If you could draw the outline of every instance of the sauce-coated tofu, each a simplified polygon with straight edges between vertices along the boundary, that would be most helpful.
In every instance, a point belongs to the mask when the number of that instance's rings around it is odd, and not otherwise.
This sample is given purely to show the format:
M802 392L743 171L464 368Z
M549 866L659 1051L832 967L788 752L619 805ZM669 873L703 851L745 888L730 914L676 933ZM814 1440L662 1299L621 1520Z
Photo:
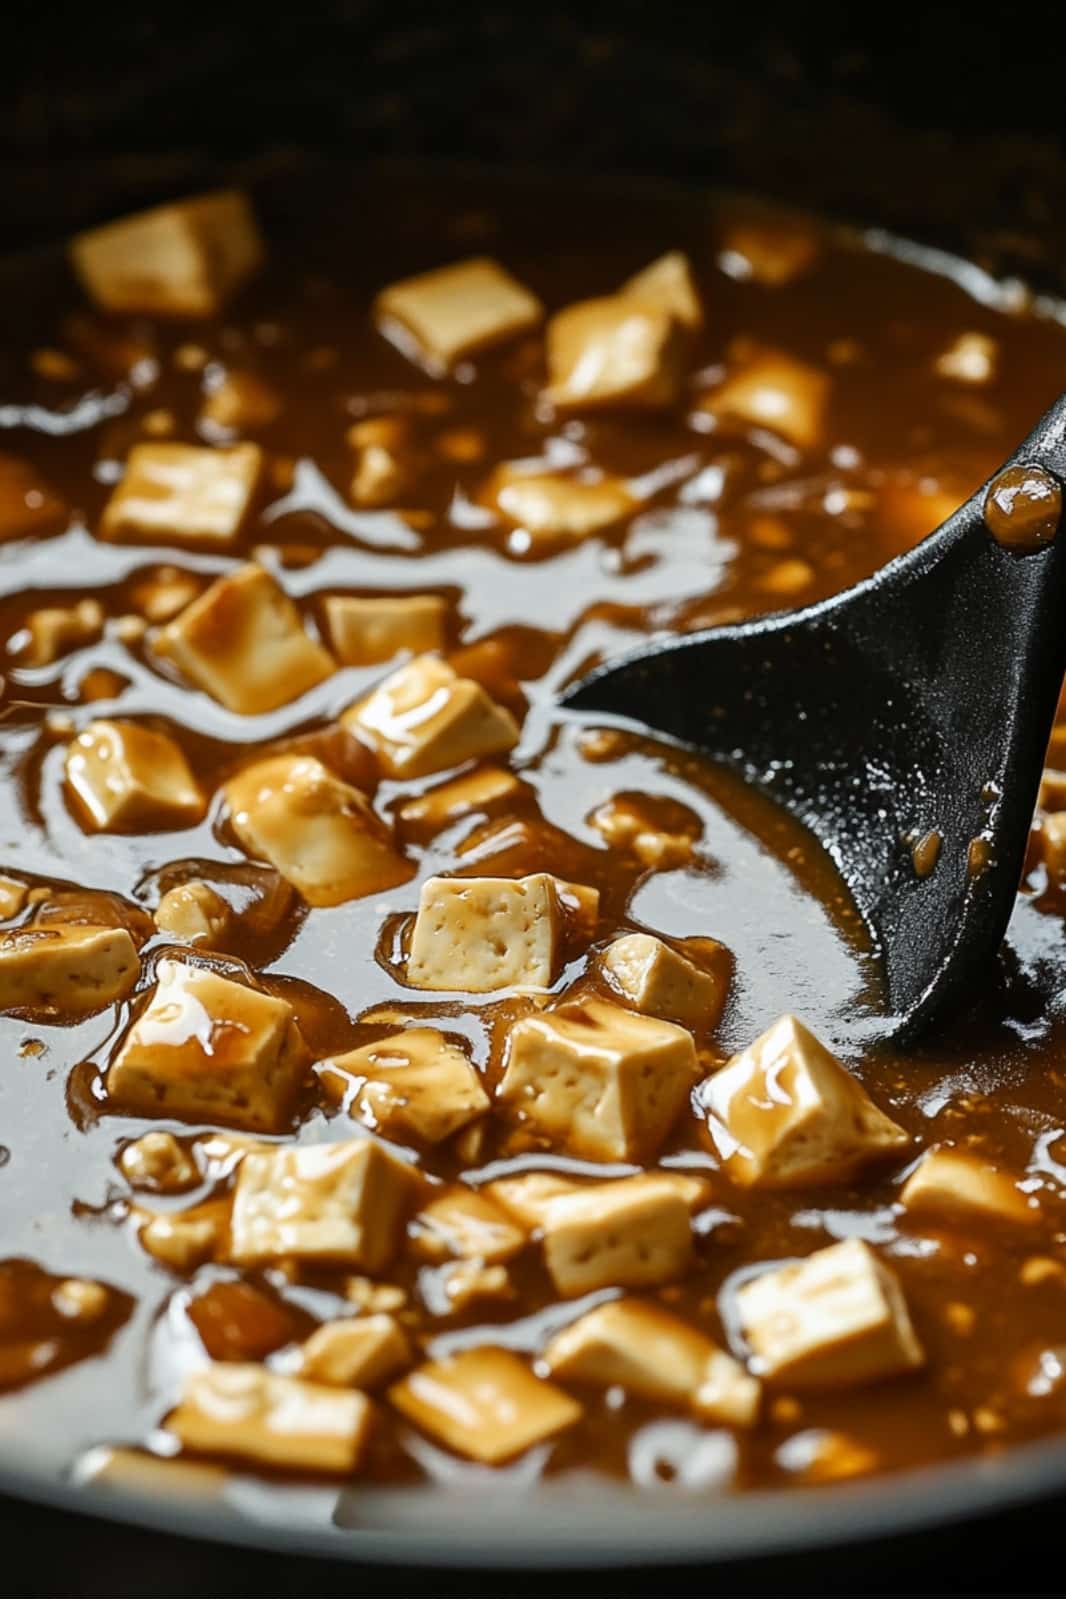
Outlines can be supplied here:
M556 1386L536 1377L523 1360L508 1350L483 1346L424 1364L388 1390L388 1399L407 1419L453 1452L490 1466L511 1459L576 1422L581 1415L581 1405Z
M208 883L194 880L175 887L163 895L154 915L156 927L173 939L210 948L218 948L230 932L233 916L230 906Z
M477 1073L461 1049L434 1028L410 1028L400 1033L318 1063L315 1069L328 1095L354 1116L389 1139L439 1143L488 1110L490 1102Z
M604 476L595 481L586 481L554 473L524 472L511 465L503 465L493 473L484 490L484 499L499 511L513 527L526 536L518 553L534 552L561 539L579 539L601 531L633 513L638 503L637 498L620 478Z
M794 1016L786 1015L704 1084L699 1095L709 1114L711 1131L733 1180L744 1185L783 1188L807 1184L846 1182L868 1163L904 1152L910 1142L908 1134L876 1106L859 1083Z
M180 1402L164 1423L188 1451L243 1459L258 1465L339 1475L351 1474L358 1465L370 1428L371 1405L364 1394L275 1374L259 1364L218 1362L187 1376Z
M107 1073L107 1089L112 1101L133 1113L222 1122L253 1131L278 1131L285 1126L306 1067L306 1052L291 1004L183 961L160 961L155 992L126 1035Z
M484 993L511 986L549 987L562 964L564 947L580 907L575 899L573 910L567 905L559 882L551 874L539 873L523 878L431 878L424 883L412 936L406 981L416 988Z
M705 1420L741 1427L751 1426L756 1421L760 1402L760 1384L734 1358L719 1348L701 1331L657 1305L637 1299L625 1299L598 1306L554 1337L542 1355L551 1374L568 1381L586 1382L605 1388L618 1385L634 1396L687 1406Z
M975 1154L948 1147L938 1147L925 1153L903 1187L900 1200L907 1211L972 1222L978 1226L982 1219L1032 1225L1040 1220L1040 1206L1019 1190L1014 1179L1006 1172Z
M676 1188L653 1173L630 1178L585 1186L571 1194L561 1195L548 1205L543 1222L545 1264L559 1293L570 1298L608 1287L636 1288L664 1284L682 1277L691 1263L692 1233L689 1205Z
M312 906L329 906L387 889L407 880L413 870L395 848L361 791L342 781L314 756L280 755L256 763L232 777L224 789L231 825L242 846L252 855L269 862Z
M653 1159L687 1101L698 1071L692 1034L670 1023L634 1014L609 1002L593 999L519 1020L510 1032L506 1071L498 1089L499 1100L519 1123L577 1155L593 1160L646 1162Z
M77 801L79 810L95 830L121 832L190 827L201 819L206 809L206 802L180 747L167 736L137 723L101 720L90 723L68 747L65 764L66 783Z
M29 892L28 885L4 873L0 873L0 919L5 920L13 918L18 915L26 904Z
M58 530L67 518L67 507L30 464L16 457L0 452L0 543L47 534Z
M384 1312L367 1316L346 1318L323 1324L303 1344L300 1374L304 1378L338 1387L368 1389L388 1380L411 1363L413 1356L407 1335L394 1317Z
M339 660L345 665L370 665L388 662L403 651L419 654L440 649L444 642L444 627L447 610L446 602L440 596L412 594L404 596L381 596L366 598L338 595L327 596L324 605L327 631L331 647Z
M180 1211L154 1211L140 1207L132 1208L131 1215L136 1225L139 1243L146 1252L170 1270L188 1274L207 1262L225 1260L228 1249L230 1206L228 1198L210 1200Z
M438 1263L455 1258L475 1260L492 1265L509 1261L526 1246L527 1233L501 1205L483 1192L459 1186L445 1190L421 1209L411 1221L408 1228L409 1248L419 1259Z
M672 406L680 395L685 348L684 331L672 313L659 307L621 294L579 302L557 313L548 321L547 354L550 383L544 397L559 410L577 411L607 408L646 410Z
M255 1265L290 1256L302 1261L347 1264L375 1274L387 1266L397 1251L407 1211L417 1198L418 1172L370 1138L323 1145L275 1148L247 1153L239 1168L232 1215L232 1258L241 1265Z
M464 816L488 810L504 800L516 797L522 788L520 782L510 771L494 766L486 766L436 786L415 798L404 802L398 809L398 818L405 832L415 836L430 837Z
M753 1369L768 1379L798 1389L862 1384L922 1366L924 1353L913 1328L898 1280L863 1240L851 1239L816 1252L800 1263L771 1270L745 1283L737 1292L736 1303L743 1334L754 1354Z
M601 969L608 982L625 1003L642 1013L674 1021L694 1030L707 1031L717 1023L724 1007L729 981L726 970L703 970L654 935L636 933L623 936L610 944L600 958Z
M8 650L22 666L40 667L51 664L69 652L94 642L101 634L104 622L104 612L98 601L86 598L70 606L41 608L30 613L25 622L24 629L8 643Z
M670 314L683 326L692 330L701 329L704 320L702 304L692 276L691 263L684 252L675 250L665 253L625 282L619 292L623 295L641 300Z
M491 258L476 257L399 281L383 289L376 300L377 317L396 321L409 331L424 354L443 367L536 328L543 317L543 307L538 299Z
M371 694L345 711L341 722L374 752L383 771L392 778L420 777L456 766L470 759L510 751L518 741L519 729L509 710L495 703L479 683L458 676L446 662L433 655L421 655L392 673Z
M161 1130L152 1130L124 1146L117 1163L132 1188L161 1193L179 1193L196 1185L200 1179L199 1169L191 1154L181 1145L172 1133Z
M263 458L258 445L242 444L221 450L181 444L149 442L133 446L123 476L103 510L99 535L109 541L125 543L154 543L174 538L199 548L226 549L234 543L246 519L262 474Z
M701 408L720 418L736 421L776 433L800 450L815 449L823 438L830 383L824 372L783 352L771 350L754 352L701 401Z
M134 986L141 970L136 948L126 928L52 923L19 927L0 933L0 1010L42 1010L64 1015L84 1015L124 998Z
M583 1186L554 1172L530 1172L493 1181L479 1192L491 1197L524 1227L531 1230L543 1228L552 1202L561 1196L580 1192Z
M330 675L336 667L330 654L305 631L297 608L267 571L252 563L222 577L160 632L154 645L158 652L172 660L185 677L231 711L252 716L285 706Z
M93 301L104 311L207 318L217 315L232 292L257 270L263 259L263 244L247 197L237 191L219 191L167 204L102 226L74 237L69 248L74 268Z
M218 382L211 386L201 409L200 421L211 429L230 435L253 431L269 426L282 412L282 400L276 389L264 379L251 372L231 371L225 373Z

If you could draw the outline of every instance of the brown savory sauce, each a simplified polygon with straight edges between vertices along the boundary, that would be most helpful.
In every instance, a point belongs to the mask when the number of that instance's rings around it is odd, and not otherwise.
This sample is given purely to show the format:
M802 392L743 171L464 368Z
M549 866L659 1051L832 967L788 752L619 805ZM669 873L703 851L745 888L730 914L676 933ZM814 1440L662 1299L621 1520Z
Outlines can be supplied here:
M879 1044L877 959L825 854L761 795L684 753L556 712L555 693L591 663L645 637L809 602L851 583L920 539L983 480L1064 384L1066 332L1046 310L809 223L726 208L663 233L632 215L616 242L570 218L534 228L466 212L413 246L370 234L271 239L261 271L249 215L233 200L164 213L159 233L97 236L76 257L91 296L66 286L0 352L0 641L5 649L0 792L0 1143L0 1459L140 1481L177 1453L173 1483L218 1492L226 1470L403 1484L521 1462L528 1479L582 1470L717 1489L821 1482L1000 1449L1066 1427L1066 888L1066 784L1053 749L1026 880L997 970L942 1040L903 1058ZM916 872L937 870L937 835L913 841ZM405 280L455 261L472 263L449 279Z

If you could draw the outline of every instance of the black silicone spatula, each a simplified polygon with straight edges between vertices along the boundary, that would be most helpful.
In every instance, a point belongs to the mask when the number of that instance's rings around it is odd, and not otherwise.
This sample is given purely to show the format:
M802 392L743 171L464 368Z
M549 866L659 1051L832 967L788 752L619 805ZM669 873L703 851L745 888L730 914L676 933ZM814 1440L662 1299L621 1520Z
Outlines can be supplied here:
M1066 471L1066 396L1062 397L996 476L921 544L847 592L802 610L661 641L602 666L566 693L567 707L623 716L740 769L809 827L830 852L881 949L895 1036L905 1043L973 994L1005 931L1017 888L1066 657L1066 533L1056 540Z

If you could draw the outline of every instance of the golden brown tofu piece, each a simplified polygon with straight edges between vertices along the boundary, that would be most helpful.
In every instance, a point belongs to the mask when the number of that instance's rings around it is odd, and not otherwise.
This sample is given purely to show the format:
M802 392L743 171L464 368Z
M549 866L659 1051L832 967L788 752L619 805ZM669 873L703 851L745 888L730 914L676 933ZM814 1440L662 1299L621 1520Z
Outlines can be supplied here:
M934 369L938 376L969 385L981 385L989 382L996 376L999 354L998 342L990 336L974 331L962 332L935 360Z
M295 604L264 569L251 563L223 576L157 635L155 649L173 662L184 676L232 712L254 716L287 705L332 674L336 665L327 651L306 632Z
M522 878L430 878L423 884L407 965L407 983L421 989L485 993L511 986L549 987L559 971L573 916L565 900L565 887L549 873L538 873ZM574 914L581 909L575 900Z
M307 1064L307 1054L291 1004L220 976L206 968L164 959L157 967L158 984L149 1003L132 1024L107 1072L107 1090L112 1101L135 1114L167 1116L196 1121L219 1121L253 1131L277 1132L285 1127Z
M703 397L699 407L720 418L776 433L800 450L813 450L823 441L830 386L828 374L781 351L760 349L750 353L719 386Z
M268 861L312 906L329 906L385 890L407 880L414 870L394 846L362 792L338 778L313 755L282 755L259 761L231 778L223 790L234 832L248 854Z
M536 328L544 315L541 302L493 259L478 256L388 285L379 295L374 308L379 319L398 323L411 334L420 350L431 362L446 368L465 358Z
M16 457L0 452L0 544L24 538L38 537L59 531L67 519L68 507L37 473L31 465Z
M519 1455L578 1421L582 1410L580 1404L556 1386L536 1377L522 1359L508 1350L482 1346L423 1364L387 1391L390 1402L409 1421L453 1452L488 1465L497 1465Z
M528 1230L543 1229L552 1202L561 1196L580 1192L583 1186L554 1172L529 1172L491 1182L480 1192L494 1200Z
M567 412L602 409L650 410L670 407L679 399L684 369L685 348L684 331L671 312L621 294L580 302L554 314L547 326L547 357L550 382L544 397L556 408Z
M410 1250L418 1259L438 1263L453 1259L475 1260L491 1265L505 1263L521 1252L527 1241L526 1231L489 1194L462 1186L447 1188L422 1208L410 1222L408 1232Z
M210 1200L181 1211L154 1212L142 1207L134 1207L131 1214L137 1228L137 1236L142 1249L173 1272L188 1274L207 1262L225 1259L228 1247L230 1203L228 1198Z
M223 374L218 381L210 386L200 412L200 423L226 434L243 434L267 427L280 416L283 408L281 397L277 390L263 378L251 372L230 371Z
M619 794L596 807L587 820L612 847L629 852L648 868L665 870L686 864L692 859L694 845L700 834L701 825L697 816L681 806L666 808L649 804L649 797Z
M479 1077L465 1054L436 1028L409 1028L403 1032L318 1063L315 1069L327 1094L369 1127L396 1141L412 1138L421 1143L440 1143L489 1109L490 1102Z
M118 1159L118 1165L128 1183L135 1189L161 1193L178 1193L195 1186L200 1180L200 1171L193 1157L178 1141L172 1133L160 1130L152 1130L125 1145Z
M39 667L51 664L70 652L92 643L100 637L104 623L104 614L99 602L93 599L84 599L70 606L41 608L28 614L23 628L8 643L8 649L21 666Z
M556 1335L543 1352L543 1361L552 1376L606 1388L618 1385L631 1395L688 1407L703 1420L739 1427L752 1427L758 1417L762 1387L739 1362L716 1346L704 1333L658 1306L635 1298L601 1304Z
M340 721L372 750L385 775L397 779L419 777L454 767L474 758L507 752L518 742L519 729L511 713L493 701L478 682L458 676L447 663L433 655L421 655L392 673L370 695L346 710Z
M183 1448L199 1454L239 1458L260 1466L347 1476L356 1470L367 1440L371 1421L371 1405L364 1394L279 1375L256 1363L216 1362L187 1376L179 1405L165 1418L165 1427L178 1438Z
M162 896L154 918L157 928L173 939L209 948L217 948L224 942L232 927L233 915L229 904L207 883L194 880L175 887Z
M600 956L600 967L609 985L625 1003L641 1013L673 1021L691 1029L705 1032L716 1025L724 1007L729 985L728 973L722 968L714 971L701 969L653 935L634 933L613 941Z
M483 499L506 519L515 531L508 545L514 554L535 553L564 539L577 540L602 531L632 514L640 503L622 479L605 475L591 481L554 473L521 471L520 464L503 464L491 475L483 491Z
M711 1131L733 1180L744 1185L781 1188L817 1183L845 1183L870 1162L901 1154L910 1144L909 1134L877 1107L860 1084L796 1018L787 1014L704 1084L700 1098L710 1114Z
M371 665L388 662L403 651L419 654L439 650L443 646L447 604L440 596L411 594L402 596L380 596L365 598L340 595L327 596L324 603L326 626L330 644L338 660L345 665Z
M702 304L693 278L690 260L684 252L675 250L663 254L623 284L619 294L646 302L671 315L683 326L695 332L703 327L704 318Z
M126 928L51 922L24 926L0 933L0 1010L47 1011L61 1017L86 1015L126 997L134 987L141 970L136 948Z
M27 884L0 872L0 920L7 920L15 917L21 912L27 901L29 890Z
M397 815L404 831L415 836L431 837L462 817L487 810L501 801L515 798L521 792L521 783L515 775L503 768L487 766L431 788L415 798L404 802L399 808Z
M743 1332L754 1354L753 1370L770 1381L798 1389L860 1385L920 1367L925 1359L896 1276L863 1241L851 1239L818 1251L802 1262L767 1271L741 1285L735 1301Z
M73 267L96 306L110 312L202 318L217 316L228 298L260 267L265 250L247 197L236 191L219 191L166 204L77 235L70 244Z
M653 1159L686 1103L698 1071L692 1035L669 1022L637 1015L606 1001L591 999L520 1020L511 1028L505 1073L497 1092L499 1102L520 1125L589 1160L647 1162Z
M241 444L219 450L175 443L139 443L131 450L123 476L102 512L99 536L117 543L157 543L172 537L200 549L228 549L235 542L248 515L262 475L263 457L257 444Z
M165 565L152 570L152 574L135 585L132 592L133 603L148 623L161 624L171 620L195 600L206 584L197 574L185 572L175 566Z
M304 1343L301 1355L300 1376L315 1382L345 1388L371 1389L393 1377L414 1360L409 1338L394 1317L384 1312L366 1316L341 1319L323 1324Z
M994 1220L1025 1225L1040 1222L1041 1208L1034 1198L1023 1193L1012 1176L991 1162L964 1150L943 1146L927 1150L901 1190L900 1201L907 1211L980 1225L983 1220Z
M97 831L132 832L188 827L198 822L206 811L206 801L179 746L167 736L138 723L100 720L89 723L68 748L65 765L66 784L78 803L79 814Z
M676 1187L652 1173L636 1177L584 1186L573 1193L561 1195L548 1204L543 1223L545 1264L559 1293L570 1298L608 1287L638 1288L668 1283L684 1276L691 1262L692 1230L688 1204Z

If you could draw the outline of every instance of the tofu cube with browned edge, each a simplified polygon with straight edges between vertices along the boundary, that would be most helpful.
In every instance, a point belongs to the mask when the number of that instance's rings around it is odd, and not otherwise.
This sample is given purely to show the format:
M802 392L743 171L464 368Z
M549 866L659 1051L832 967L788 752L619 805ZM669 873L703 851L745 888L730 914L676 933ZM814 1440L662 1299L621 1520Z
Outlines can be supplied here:
M570 412L601 409L649 410L671 407L680 397L685 351L684 330L670 310L620 294L577 303L553 315L547 326L548 387L544 397L558 410Z
M231 906L208 884L196 879L172 888L163 895L154 915L156 927L172 939L216 949L226 940L233 922Z
M704 323L703 308L693 278L690 260L684 252L676 250L663 254L625 282L620 291L622 295L644 301L671 315L683 326L693 331L699 330Z
M322 762L310 755L280 755L255 763L228 781L223 791L234 833L248 854L266 861L313 906L330 906L388 889L407 880L414 869L395 848L384 825L378 820L363 793L334 775Z
M753 1353L752 1370L769 1380L798 1390L860 1385L921 1367L925 1358L897 1278L864 1241L850 1239L814 1253L803 1261L767 1271L743 1284L737 1292L736 1306L743 1335Z
M788 1014L701 1086L699 1098L708 1112L710 1128L731 1178L742 1185L773 1188L846 1182L869 1163L899 1155L910 1146L909 1135L874 1103L862 1086L799 1020Z
M823 440L831 380L826 373L781 351L760 349L749 353L721 384L703 397L699 407L719 418L774 432L801 451L814 449Z
M438 650L443 646L447 604L440 596L412 594L404 596L383 596L364 598L340 595L327 596L324 603L327 632L331 646L338 659L345 665L372 665L390 661L401 652L407 651L415 655Z
M336 665L327 651L306 632L295 604L265 570L251 563L221 577L156 636L155 650L171 661L186 678L232 712L247 715L262 714L288 704L332 674Z
M255 444L239 444L223 450L179 444L150 442L133 446L123 476L102 512L100 537L117 543L153 543L173 539L203 549L227 549L234 544L248 516L262 473L263 454Z
M717 970L704 970L654 936L635 932L613 941L600 956L600 967L609 985L625 1003L641 1013L670 1020L694 1030L705 1032L714 1027L721 1015L728 992L729 974L722 963Z
M307 1053L290 1003L216 974L209 969L172 959L158 963L156 990L127 1033L107 1072L107 1092L115 1105L135 1114L164 1116L196 1121L219 1121L255 1132L275 1132L285 1128L307 1064Z
M348 709L340 721L372 750L385 775L398 779L420 777L451 768L471 759L507 752L518 742L519 729L509 710L495 703L479 683L459 676L446 662L433 655L421 655L392 673L371 694Z
M134 942L126 928L52 922L13 928L0 933L0 1010L46 1011L62 1017L88 1014L127 997L139 977L140 963Z
M923 1155L902 1189L900 1200L906 1211L975 1224L994 1220L1023 1225L1039 1222L1042 1210L1035 1198L1024 1194L1010 1174L974 1153L941 1145L929 1150Z
M483 491L483 498L516 530L508 545L514 554L535 553L562 540L578 540L613 526L634 512L639 500L621 479L604 475L592 482L555 473L522 471L519 465L504 464L491 475Z
M420 1179L416 1170L369 1137L322 1145L271 1148L246 1154L239 1167L232 1214L232 1260L241 1265L262 1265L287 1256L300 1261L349 1265L374 1274L386 1268L397 1252L408 1210L416 1203Z
M692 1229L688 1204L676 1188L653 1173L630 1178L584 1186L573 1193L561 1195L547 1206L542 1226L545 1264L560 1295L574 1297L609 1287L639 1288L667 1284L685 1275L691 1263Z
M409 1249L421 1260L438 1263L454 1259L475 1260L491 1265L506 1263L521 1252L527 1243L527 1230L487 1193L462 1186L454 1186L437 1195L412 1218L408 1228Z
M537 328L544 314L540 300L489 257L475 257L393 283L379 293L375 307L379 320L400 325L414 340L420 352L434 364L447 369L460 360Z
M462 1050L434 1028L413 1028L318 1063L315 1070L328 1096L369 1127L394 1140L415 1139L418 1143L440 1143L489 1109L490 1102L477 1073Z
M242 1459L258 1466L345 1476L356 1470L370 1431L372 1405L364 1394L274 1373L256 1363L216 1362L187 1375L180 1402L165 1419L165 1427L178 1438L183 1448L194 1453Z
M304 1342L301 1353L300 1376L315 1382L346 1388L370 1389L386 1381L412 1362L413 1355L409 1339L395 1318L385 1312L361 1317L345 1318L323 1324Z
M425 1363L389 1389L388 1400L405 1418L452 1452L490 1466L504 1463L574 1424L583 1413L580 1404L558 1387L535 1376L525 1362L511 1351L494 1347L478 1347Z
M96 831L133 832L190 827L202 819L207 803L180 747L170 737L135 722L101 720L90 723L68 747L65 763L66 784L77 803L78 812Z
M609 1002L591 999L520 1020L510 1030L506 1070L497 1091L499 1102L520 1125L572 1153L591 1160L648 1162L653 1159L686 1103L699 1070L691 1033L668 1022L635 1014Z
M568 908L560 883L551 874L539 873L523 878L430 878L423 884L407 962L407 982L415 988L484 994L510 986L549 988L561 967L564 948L580 905Z
M260 267L264 254L263 243L248 199L238 191L220 191L173 202L81 233L71 241L70 252L75 271L96 305L109 312L201 318L217 316L228 298Z

